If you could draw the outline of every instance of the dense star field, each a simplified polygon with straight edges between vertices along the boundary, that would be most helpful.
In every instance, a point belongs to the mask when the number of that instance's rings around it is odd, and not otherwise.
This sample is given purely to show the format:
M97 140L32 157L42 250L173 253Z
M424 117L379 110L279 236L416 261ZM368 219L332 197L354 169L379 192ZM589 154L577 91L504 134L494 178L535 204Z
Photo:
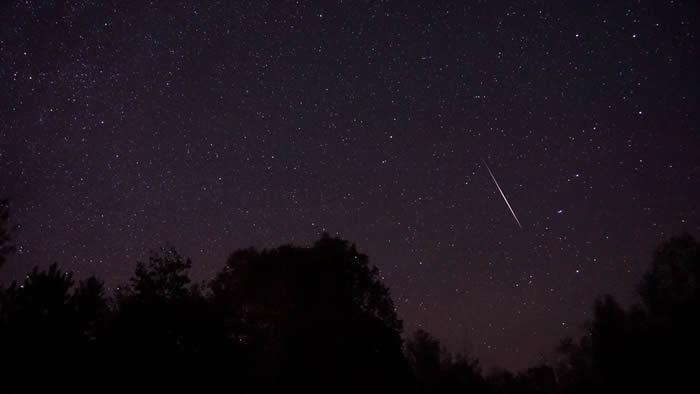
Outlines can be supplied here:
M521 369L548 355L562 336L580 336L595 297L608 292L627 303L636 301L634 290L657 242L684 230L700 234L700 110L698 36L700 8L696 1L533 2L344 2L56 1L10 1L0 13L0 198L10 199L18 251L0 271L2 282L21 277L35 265L45 267L54 261L80 278L96 273L112 287L127 280L137 260L167 241L193 260L193 277L210 280L232 250L250 246L268 248L283 244L310 245L323 231L349 240L380 269L408 333L422 326L457 351L468 350L487 366ZM523 228L517 223L484 164L488 165Z

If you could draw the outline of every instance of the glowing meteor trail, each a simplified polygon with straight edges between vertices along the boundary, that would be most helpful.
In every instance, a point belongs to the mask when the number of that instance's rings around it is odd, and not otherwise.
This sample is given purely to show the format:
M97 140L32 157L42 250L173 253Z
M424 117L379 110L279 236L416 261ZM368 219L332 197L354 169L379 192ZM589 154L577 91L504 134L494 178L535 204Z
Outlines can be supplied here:
M486 167L490 175L497 187L500 193L509 209L518 225L522 230L522 226L519 221L514 211L508 201L504 193L503 192L486 162L482 158L482 161Z

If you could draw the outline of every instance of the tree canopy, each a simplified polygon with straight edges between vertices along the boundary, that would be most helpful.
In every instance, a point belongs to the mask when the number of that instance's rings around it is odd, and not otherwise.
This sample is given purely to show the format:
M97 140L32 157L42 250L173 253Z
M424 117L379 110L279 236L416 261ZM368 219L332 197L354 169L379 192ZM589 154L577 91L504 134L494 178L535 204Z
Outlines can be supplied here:
M402 341L402 329L391 296L376 267L348 241L324 235L309 247L288 245L262 250L252 248L235 250L209 282L193 284L188 274L193 263L170 245L153 251L146 262L137 263L132 277L115 292L109 293L100 279L91 276L76 283L72 273L61 271L56 263L43 270L35 268L22 280L0 290L0 376L4 391L17 393L52 392L207 392L296 391L446 393L546 393L633 392L699 392L696 356L700 350L698 305L700 294L700 247L693 237L685 233L660 244L638 287L641 303L625 309L612 296L600 296L593 305L593 316L582 339L564 338L558 348L560 359L554 363L544 362L517 373L502 371L483 376L478 360L467 355L450 353L437 338L420 328Z
M5 199L0 199L0 268L5 264L8 256L15 252L15 247L12 241L12 234L16 227L11 224L10 221L9 202Z

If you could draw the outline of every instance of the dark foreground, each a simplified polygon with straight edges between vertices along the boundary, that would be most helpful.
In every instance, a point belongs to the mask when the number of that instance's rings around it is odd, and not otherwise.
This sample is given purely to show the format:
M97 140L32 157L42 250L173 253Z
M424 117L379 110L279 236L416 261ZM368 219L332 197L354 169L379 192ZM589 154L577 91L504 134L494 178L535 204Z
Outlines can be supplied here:
M161 393L288 392L525 393L659 393L700 392L700 245L687 233L660 245L638 287L641 303L625 310L610 296L601 297L594 305L594 319L586 323L587 333L578 341L563 339L557 351L560 357L516 374L505 372L482 373L477 360L465 355L448 353L432 335L420 330L403 341L401 321L397 318L389 290L380 281L377 269L347 241L324 236L309 248L284 246L271 250L244 249L234 252L214 279L206 283L191 283L187 273L192 263L169 246L152 253L148 262L138 264L130 281L108 295L100 279L93 277L77 282L55 264L45 271L35 269L22 281L0 289L0 392L9 393L69 392L74 393Z

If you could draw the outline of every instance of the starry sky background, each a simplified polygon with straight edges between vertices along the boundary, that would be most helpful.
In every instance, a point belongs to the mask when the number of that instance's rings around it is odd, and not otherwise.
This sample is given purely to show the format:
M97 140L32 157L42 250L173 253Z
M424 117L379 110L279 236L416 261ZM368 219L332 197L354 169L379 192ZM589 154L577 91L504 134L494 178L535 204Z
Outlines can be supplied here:
M324 231L352 240L380 268L408 332L424 326L455 351L468 350L488 367L523 368L542 359L564 335L580 335L596 295L610 292L625 302L634 302L634 289L658 242L683 230L700 234L700 111L697 1L488 1L451 2L355 1L338 2L38 1L7 1L0 13L0 195L11 200L19 251L0 272L5 282L53 261L83 277L95 273L112 286L127 280L135 263L150 249L169 242L194 260L193 276L200 281L211 277L232 250L248 246L309 245ZM519 229L481 161L489 164L524 227Z

